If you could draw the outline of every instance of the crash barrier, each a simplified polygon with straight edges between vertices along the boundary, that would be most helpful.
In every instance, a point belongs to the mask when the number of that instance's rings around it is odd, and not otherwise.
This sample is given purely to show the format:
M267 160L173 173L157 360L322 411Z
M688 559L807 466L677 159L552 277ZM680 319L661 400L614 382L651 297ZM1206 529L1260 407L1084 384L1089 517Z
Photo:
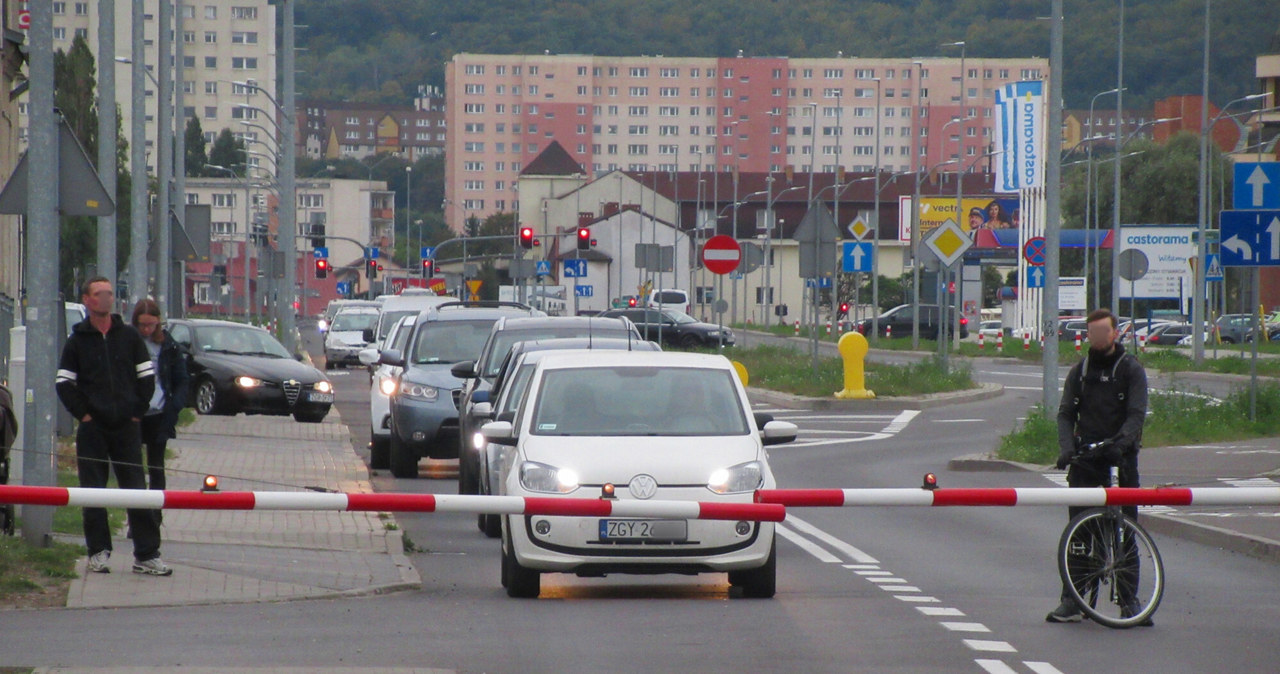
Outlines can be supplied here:
M756 491L756 503L781 505L790 507L936 506L1077 506L1094 507L1117 506L1213 506L1280 505L1280 487L1245 487L1065 488L925 488L824 489L777 489Z
M611 498L541 497L375 493L237 491L197 491L75 488L0 485L0 503L22 505L188 510L295 510L460 513L506 515L590 516L642 517L715 520L741 520L779 522L785 518L785 506L762 503L732 503L656 500L620 500Z

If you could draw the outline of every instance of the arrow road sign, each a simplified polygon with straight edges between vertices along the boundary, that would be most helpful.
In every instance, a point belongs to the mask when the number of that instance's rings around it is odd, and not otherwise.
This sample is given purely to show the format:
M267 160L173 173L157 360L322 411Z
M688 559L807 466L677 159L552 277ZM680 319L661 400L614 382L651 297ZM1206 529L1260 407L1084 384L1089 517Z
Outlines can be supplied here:
M1042 266L1033 266L1028 270L1027 287L1030 288L1043 289L1046 275Z
M574 258L563 260L563 265L564 269L563 276L566 278L587 278L587 259Z
M860 272L867 273L872 272L874 251L870 242L843 242L842 271L846 273Z
M593 285L579 285L575 287L575 295L579 297L593 297Z
M313 251L313 257L317 259L324 259L328 258L328 247L315 247Z
M1233 205L1235 209L1280 209L1280 162L1237 162L1234 166L1234 174Z
M1220 246L1221 263L1222 267L1259 266L1280 266L1280 211L1270 211L1235 210L1222 212L1220 220L1222 240Z
M430 259L435 257L435 247L427 246L421 246L420 249L420 259Z

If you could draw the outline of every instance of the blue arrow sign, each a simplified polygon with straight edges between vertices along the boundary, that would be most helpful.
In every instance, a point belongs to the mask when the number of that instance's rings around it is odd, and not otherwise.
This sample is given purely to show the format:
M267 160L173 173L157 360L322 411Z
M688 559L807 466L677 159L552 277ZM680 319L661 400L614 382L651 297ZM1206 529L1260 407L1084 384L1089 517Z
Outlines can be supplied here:
M593 285L579 285L575 287L575 295L579 297L593 297Z
M1207 263L1205 269L1205 282L1220 282L1224 280L1223 267L1222 269L1221 259L1219 254L1207 254Z
M1222 211L1220 219L1221 239L1220 248L1221 266L1241 267L1280 266L1280 211L1244 210Z
M1280 162L1237 162L1234 166L1233 205L1234 209L1280 209Z
M566 278L587 278L587 259L564 259L563 264L564 271L562 275Z
M427 246L422 246L420 249L420 259L430 259L435 257L435 247Z
M379 249L376 247L370 247L366 249L366 257L370 259L379 259Z
M536 261L536 275L540 277L543 276L547 276L551 274L550 262L545 260Z
M1033 266L1028 269L1027 288L1036 288L1043 289L1045 284L1045 273L1042 266Z
M328 259L328 247L315 247L313 251L313 257L317 259Z
M822 277L820 278L805 278L805 288L832 288L832 279L829 277Z
M873 267L874 251L871 242L843 242L842 271L846 273L861 272L871 272Z
M350 282L337 282L335 290L337 294L342 295L346 295L350 293L351 289Z

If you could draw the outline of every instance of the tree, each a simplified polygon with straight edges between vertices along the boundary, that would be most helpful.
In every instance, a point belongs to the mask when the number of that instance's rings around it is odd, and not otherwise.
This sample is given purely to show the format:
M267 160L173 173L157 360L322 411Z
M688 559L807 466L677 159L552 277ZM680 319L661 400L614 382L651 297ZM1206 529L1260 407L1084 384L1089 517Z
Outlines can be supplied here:
M196 116L192 116L187 122L185 132L185 169L187 177L202 177L206 175L205 168L209 161L206 149L207 145L201 123Z
M230 169L238 176L244 176L246 160L245 144L243 140L236 139L228 128L224 128L215 139L212 149L209 151L208 164L221 166Z

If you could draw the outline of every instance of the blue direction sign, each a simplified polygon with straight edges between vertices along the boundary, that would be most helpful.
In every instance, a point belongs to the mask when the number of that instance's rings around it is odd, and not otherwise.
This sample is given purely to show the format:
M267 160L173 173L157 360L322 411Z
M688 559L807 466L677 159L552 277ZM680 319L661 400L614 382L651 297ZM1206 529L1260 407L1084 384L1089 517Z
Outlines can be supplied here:
M315 247L313 251L313 257L317 259L328 259L328 247Z
M587 278L587 259L567 259L563 260L563 265L564 269L563 276L566 278Z
M351 286L350 282L345 281L341 281L336 283L335 290L337 294L342 295L348 295L351 291Z
M873 267L874 252L871 242L843 242L842 271L846 273L863 272L871 272Z
M431 259L435 257L435 247L427 246L422 246L420 249L420 259Z
M593 285L577 285L575 288L575 296L582 297L593 297Z
M819 278L805 278L805 288L832 288L832 279L829 277L821 277Z
M536 275L540 277L550 275L551 271L550 262L545 260L536 261Z
M1234 166L1233 205L1234 209L1280 209L1280 162L1237 162Z
M1220 248L1221 266L1241 267L1280 266L1280 211L1246 210L1222 211L1220 219L1221 239Z
M1205 278L1206 282L1219 282L1224 281L1224 277L1220 254L1207 254L1207 263L1205 269Z
M1046 274L1042 266L1031 266L1027 272L1027 287L1043 289L1045 285L1045 280Z
M375 247L366 248L366 258L373 259L379 259L379 248Z

